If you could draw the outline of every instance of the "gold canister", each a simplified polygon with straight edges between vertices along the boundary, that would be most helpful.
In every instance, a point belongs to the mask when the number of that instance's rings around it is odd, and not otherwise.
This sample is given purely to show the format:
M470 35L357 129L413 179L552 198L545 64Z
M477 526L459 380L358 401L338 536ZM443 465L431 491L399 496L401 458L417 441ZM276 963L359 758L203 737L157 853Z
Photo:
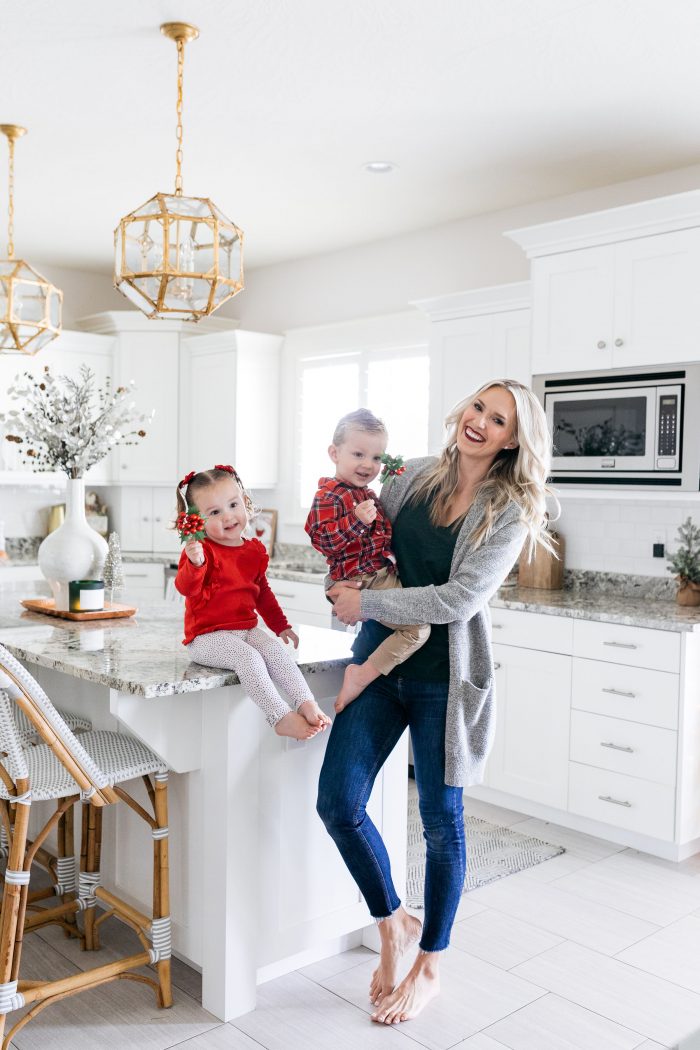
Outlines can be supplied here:
M65 517L65 504L60 504L58 505L54 505L49 508L47 531L47 535L59 528L64 523Z

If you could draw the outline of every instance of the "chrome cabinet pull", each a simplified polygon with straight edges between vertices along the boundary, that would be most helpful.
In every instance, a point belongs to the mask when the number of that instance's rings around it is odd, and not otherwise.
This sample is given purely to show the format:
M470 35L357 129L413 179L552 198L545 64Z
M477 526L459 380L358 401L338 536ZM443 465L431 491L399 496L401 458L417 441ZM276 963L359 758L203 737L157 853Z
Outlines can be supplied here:
M636 694L632 692L620 690L612 687L603 687L601 691L605 693L611 694L628 698L636 698Z
M291 598L295 598L295 594L291 593L278 591L274 591L275 597Z
M123 574L130 579L139 578L147 578L148 574L146 573L131 573L127 571Z
M611 742L600 742L600 746L603 747L620 751L632 754L634 751L633 747L617 745Z
M620 347L624 344L624 340L620 338L616 338L614 342L615 347Z
M502 624L494 623L492 625L492 629L502 629L503 627L503 625Z
M494 670L497 670L501 668L501 663L499 662L494 662Z
M598 799L605 802L618 805L627 808L632 808L632 803L626 801L618 800L610 796L598 796Z
M597 342L597 348L602 350L602 349L606 348L606 342L602 340L601 340Z
M629 643L625 643L614 641L604 641L603 645L611 647L621 648L635 650L639 647L635 644Z

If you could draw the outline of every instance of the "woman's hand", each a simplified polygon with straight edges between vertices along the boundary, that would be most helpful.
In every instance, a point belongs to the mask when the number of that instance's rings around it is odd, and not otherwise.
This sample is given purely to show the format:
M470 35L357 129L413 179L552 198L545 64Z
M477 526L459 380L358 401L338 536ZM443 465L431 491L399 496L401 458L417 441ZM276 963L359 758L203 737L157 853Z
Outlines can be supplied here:
M333 613L341 622L350 625L354 625L361 620L361 611L360 607L361 597L360 585L349 581L338 581L326 592L333 602Z
M282 631L278 636L286 645L291 641L296 650L298 647L299 639L297 634L290 628L289 628Z
M204 549L200 541L196 540L191 540L184 544L185 553L192 564L199 567L203 565L205 561Z

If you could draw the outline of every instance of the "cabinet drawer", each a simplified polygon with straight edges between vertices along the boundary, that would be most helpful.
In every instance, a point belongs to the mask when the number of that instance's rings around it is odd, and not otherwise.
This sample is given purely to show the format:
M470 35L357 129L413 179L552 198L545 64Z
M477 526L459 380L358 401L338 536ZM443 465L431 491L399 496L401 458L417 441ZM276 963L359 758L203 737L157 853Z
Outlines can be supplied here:
M128 587L133 584L141 589L146 588L159 589L162 595L164 588L164 565L159 563L123 563L123 571L125 586Z
M674 841L674 789L668 786L571 762L569 777L569 811L608 824L668 841Z
M332 607L326 598L324 589L322 585L279 579L268 577L271 587L284 611L307 611L324 617L326 625L330 625Z
M573 674L572 707L577 709L669 729L677 729L678 719L679 676L671 673L574 657Z
M671 786L675 785L676 769L677 735L674 731L580 711L572 711L570 756L573 761Z
M573 635L573 655L608 662L678 673L680 664L680 633L583 620L575 620Z
M573 619L566 617L540 614L500 608L491 608L493 642L497 643L550 652L568 654L572 652L572 637Z

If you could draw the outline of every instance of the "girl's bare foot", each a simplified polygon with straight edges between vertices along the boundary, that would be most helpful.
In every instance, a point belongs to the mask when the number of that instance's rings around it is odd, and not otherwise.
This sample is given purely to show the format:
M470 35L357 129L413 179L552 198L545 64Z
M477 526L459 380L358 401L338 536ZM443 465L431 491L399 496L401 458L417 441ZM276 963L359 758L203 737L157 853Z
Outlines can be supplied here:
M409 946L420 938L422 927L420 920L408 914L402 906L389 917L379 924L381 943L380 962L372 976L369 995L371 1001L375 1006L380 1004L384 998L394 991L400 959Z
M331 719L321 710L315 700L311 699L299 705L297 711L309 724L321 730L325 730L331 723Z
M297 712L290 712L284 715L274 726L275 734L285 737L290 737L297 740L302 740L307 739L315 735L319 732L319 727L310 725L302 715Z
M335 712L339 713L350 703L373 681L379 676L380 672L367 660L363 665L350 665L345 669L343 684L334 705Z
M412 1019L419 1015L432 999L438 996L440 992L439 965L439 953L418 954L411 969L404 979L394 991L383 999L378 1008L371 1016L374 1022L386 1024L395 1024Z

